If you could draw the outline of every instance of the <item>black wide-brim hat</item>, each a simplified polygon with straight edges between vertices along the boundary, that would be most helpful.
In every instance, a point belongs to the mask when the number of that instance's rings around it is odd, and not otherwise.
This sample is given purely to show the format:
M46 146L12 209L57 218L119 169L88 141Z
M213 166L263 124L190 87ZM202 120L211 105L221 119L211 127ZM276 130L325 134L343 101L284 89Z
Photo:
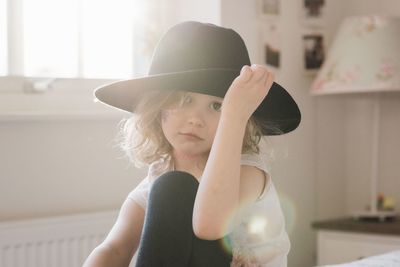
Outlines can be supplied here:
M114 82L96 88L94 92L96 98L106 104L124 111L133 112L142 95L149 90L181 90L205 94L223 98L234 79L239 75L243 65L251 65L247 49L244 42L238 33L231 29L220 27L212 24L189 21L175 25L166 32L160 40L155 49L147 76ZM267 135L277 135L286 133L296 129L301 120L300 111L295 101L283 87L274 82L269 92L252 115L262 122L262 134Z

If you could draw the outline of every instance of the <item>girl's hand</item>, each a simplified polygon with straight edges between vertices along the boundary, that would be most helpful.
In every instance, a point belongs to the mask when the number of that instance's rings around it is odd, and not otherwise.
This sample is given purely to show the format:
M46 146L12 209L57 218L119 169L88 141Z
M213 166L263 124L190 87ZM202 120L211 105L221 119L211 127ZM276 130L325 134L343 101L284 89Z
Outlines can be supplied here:
M222 113L228 114L236 119L242 119L247 123L248 120L269 92L274 80L274 75L265 67L261 65L257 65L253 64L251 67L246 65L242 68L240 75L233 81L224 98L222 108Z

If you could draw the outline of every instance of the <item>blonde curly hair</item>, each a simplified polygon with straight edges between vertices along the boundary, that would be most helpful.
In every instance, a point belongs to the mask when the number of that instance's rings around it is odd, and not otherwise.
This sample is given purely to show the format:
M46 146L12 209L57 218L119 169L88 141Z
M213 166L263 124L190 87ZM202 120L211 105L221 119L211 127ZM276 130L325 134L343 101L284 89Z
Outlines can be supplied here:
M153 90L143 95L140 102L136 107L132 116L119 122L119 130L117 138L118 144L125 154L134 165L139 168L150 165L151 163L163 158L170 156L172 151L172 147L164 136L161 125L161 110L178 101L182 103L186 92L182 91L159 91ZM245 131L242 149L242 153L259 153L259 143L262 137L262 125L255 118L251 117L248 122Z

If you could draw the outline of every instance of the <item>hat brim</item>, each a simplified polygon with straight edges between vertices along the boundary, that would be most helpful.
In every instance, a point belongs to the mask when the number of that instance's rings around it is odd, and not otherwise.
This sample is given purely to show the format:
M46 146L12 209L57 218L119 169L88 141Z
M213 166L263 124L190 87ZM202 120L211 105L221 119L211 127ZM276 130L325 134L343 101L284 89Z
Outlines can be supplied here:
M135 107L143 94L147 91L160 89L165 90L182 90L211 95L223 98L234 79L240 74L240 70L222 69L205 69L203 70L197 70L148 76L125 80L118 81L98 87L94 92L95 97L100 101L108 105L121 110L129 112L133 112ZM268 94L256 110L253 115L262 121L262 133L265 135L277 135L286 133L296 129L300 122L301 118L300 111L295 101L285 89L277 83L274 82Z

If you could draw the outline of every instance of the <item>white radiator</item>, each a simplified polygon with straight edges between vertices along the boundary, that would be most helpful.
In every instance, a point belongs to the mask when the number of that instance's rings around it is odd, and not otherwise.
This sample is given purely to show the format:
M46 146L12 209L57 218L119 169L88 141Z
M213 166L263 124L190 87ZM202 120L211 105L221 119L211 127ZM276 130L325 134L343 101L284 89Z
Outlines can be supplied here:
M74 215L70 216L56 217L28 220L0 223L0 267L81 267L88 256L94 248L102 242L110 230L118 215L118 211ZM133 267L134 260L131 264Z

